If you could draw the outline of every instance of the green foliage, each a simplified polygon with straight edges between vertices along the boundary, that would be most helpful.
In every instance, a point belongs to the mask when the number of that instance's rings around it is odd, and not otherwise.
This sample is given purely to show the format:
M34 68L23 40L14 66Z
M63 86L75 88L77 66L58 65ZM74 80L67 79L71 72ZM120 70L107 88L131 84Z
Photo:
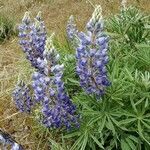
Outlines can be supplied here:
M14 35L15 34L14 25L13 21L6 17L0 14L0 42L2 42L6 39L9 39L11 35Z
M122 63L117 60L110 62L111 67L110 74L110 78L112 82L112 86L108 89L106 95L97 101L94 96L87 95L81 91L75 94L73 97L74 102L79 105L80 111L82 118L81 127L79 131L74 131L64 136L67 140L70 139L75 139L74 143L71 148L71 150L90 150L103 149L110 150L115 149L130 150L143 149L147 150L150 146L150 138L149 134L150 128L150 121L149 123L150 115L150 108L149 104L150 96L150 73L147 71L130 70L127 66L122 67Z
M121 38L132 45L136 42L137 43L147 42L146 41L150 35L150 31L147 25L149 25L148 24L150 17L150 16L145 15L138 9L134 7L128 7L130 8L126 8L126 10L122 10L121 13L111 17L107 22L107 26L108 32L116 33L119 38Z
M136 68L140 70L141 70L145 71L143 70L150 71L150 66L149 68L150 64L150 45L146 44L139 44L135 46L139 49L138 50L135 54L136 55L132 54L132 58L136 63L137 61L136 65Z
M55 150L127 150L150 150L150 76L150 47L148 43L150 39L148 28L146 28L148 17L141 13L137 8L130 7L108 20L107 23L107 29L111 36L109 56L110 60L107 67L111 84L111 85L107 90L105 95L97 100L97 98L93 95L89 95L85 94L79 85L79 80L75 71L76 62L73 47L67 42L62 44L55 40L55 46L60 50L61 60L65 67L64 74L64 79L66 90L73 101L77 106L78 112L81 116L80 124L81 124L80 128L65 132L60 134L60 131L50 131L44 128L36 131L42 134L37 147L43 143L42 140L49 141L50 145L50 149Z
M80 87L75 71L75 58L70 49L71 46L65 44L63 48L59 45L58 47L64 51L62 61L65 66L65 71L64 78L67 90L75 104L76 102L80 115L81 113L81 126L79 130L75 130L63 134L64 141L71 141L71 144L66 147L65 143L52 141L51 142L53 149L72 150L99 150L103 149L108 150L148 150L150 147L150 104L149 106L150 96L150 48L148 44L149 39L148 30L145 28L147 16L143 15L137 8L129 7L127 10L116 16L108 20L107 28L111 36L112 36L110 44L110 61L108 67L109 77L111 81L111 86L107 90L106 94L98 100L96 99L94 95L86 95Z

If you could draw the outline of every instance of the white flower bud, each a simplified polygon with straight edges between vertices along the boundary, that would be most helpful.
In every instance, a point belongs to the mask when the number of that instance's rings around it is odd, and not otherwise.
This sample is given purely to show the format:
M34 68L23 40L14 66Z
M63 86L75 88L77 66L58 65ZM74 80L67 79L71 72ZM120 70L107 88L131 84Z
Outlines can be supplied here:
M32 21L31 20L30 17L29 12L25 12L25 14L22 20L23 23L28 24Z

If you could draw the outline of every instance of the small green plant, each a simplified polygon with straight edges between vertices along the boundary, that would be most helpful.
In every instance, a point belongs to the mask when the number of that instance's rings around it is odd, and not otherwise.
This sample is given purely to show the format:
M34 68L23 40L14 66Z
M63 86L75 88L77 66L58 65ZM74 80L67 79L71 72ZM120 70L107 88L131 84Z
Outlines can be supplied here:
M148 23L149 17L150 16L146 15L140 11L140 10L135 7L133 7L131 6L121 11L121 13L111 17L108 21L107 23L107 27L108 31L114 33L118 34L119 38L122 37L127 43L134 44L135 42L138 43L146 42L147 38L148 39L150 32L146 27Z
M14 24L13 21L3 15L0 14L0 42L2 42L6 39L8 39L13 35L15 34Z

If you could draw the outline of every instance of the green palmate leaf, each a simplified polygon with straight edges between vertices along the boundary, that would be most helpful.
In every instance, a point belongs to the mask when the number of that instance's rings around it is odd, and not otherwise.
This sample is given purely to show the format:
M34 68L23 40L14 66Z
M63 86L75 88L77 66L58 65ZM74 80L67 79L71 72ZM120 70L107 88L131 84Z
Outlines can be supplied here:
M115 128L113 124L108 115L107 114L107 118L106 127L112 131L113 133L114 136L116 132L115 129Z
M133 141L129 138L126 138L125 140L128 144L132 150L136 150L136 146L135 146Z
M121 139L121 150L131 150L131 149L128 143L123 139Z
M99 142L97 138L91 134L90 135L90 136L99 147L100 148L104 149L103 145Z
M119 122L114 118L111 116L110 117L112 121L115 125L119 126Z
M103 117L103 114L100 114L96 116L91 119L88 123L89 127L90 126L99 120Z
M140 142L139 141L138 138L132 135L127 136L133 141L136 143Z
M126 130L127 132L128 129L121 125L120 126L120 122L119 122L115 119L112 117L110 117L113 123L118 127L123 130Z
M146 28L144 27L144 23L145 23L148 17L146 18L145 16L147 15L142 14L138 9L131 7L130 7L123 11L119 14L112 17L108 21L107 26L108 30L113 32L116 33L120 34L122 37L122 38L126 39L127 42L131 43L135 42L140 43L143 41L145 41L148 36ZM133 10L136 10L135 13L131 13L135 11Z

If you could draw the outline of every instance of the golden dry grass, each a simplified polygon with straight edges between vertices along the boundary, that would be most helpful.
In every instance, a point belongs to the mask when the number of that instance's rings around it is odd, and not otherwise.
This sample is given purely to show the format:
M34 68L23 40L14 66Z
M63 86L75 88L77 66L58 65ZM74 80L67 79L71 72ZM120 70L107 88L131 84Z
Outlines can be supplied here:
M27 115L22 114L18 114L11 97L11 93L19 77L27 81L30 73L32 71L23 54L18 44L18 38L15 37L0 45L0 128L8 132L15 137L17 141L18 141L28 149L36 150L38 142L39 137L32 136L33 131L34 129L32 127L34 123ZM16 22L16 26L20 22L23 15L25 11L30 11L33 18L38 11L42 11L48 32L55 32L59 36L59 40L63 40L64 38L65 27L68 19L70 15L74 15L79 28L83 28L87 20L90 16L94 8L88 3L86 3L86 0L4 0L0 0L0 14L3 14L8 17L12 19ZM115 13L119 11L120 5L120 0L91 0L93 4L98 4L102 5L104 17ZM139 6L142 10L146 11L150 10L150 5L149 0L141 0L138 4L136 0L130 0L127 4L133 4ZM16 114L13 116L11 115ZM40 150L40 148L37 149Z
M65 30L66 23L70 15L74 15L78 24L79 27L82 28L91 14L93 10L93 8L88 1L88 0L8 0L6 1L0 0L0 13L2 13L13 19L16 23L20 23L22 17L25 12L25 11L29 11L33 18L37 13L38 11L42 11L43 15L43 19L45 20L46 26L48 28L49 32L56 32L56 36L62 34ZM113 14L117 12L120 8L120 1L122 0L90 0L93 4L100 4L102 7L104 16ZM126 0L128 1L128 5L133 4L139 7L145 11L146 11L150 10L150 5L149 0L140 0L137 4L137 0Z

